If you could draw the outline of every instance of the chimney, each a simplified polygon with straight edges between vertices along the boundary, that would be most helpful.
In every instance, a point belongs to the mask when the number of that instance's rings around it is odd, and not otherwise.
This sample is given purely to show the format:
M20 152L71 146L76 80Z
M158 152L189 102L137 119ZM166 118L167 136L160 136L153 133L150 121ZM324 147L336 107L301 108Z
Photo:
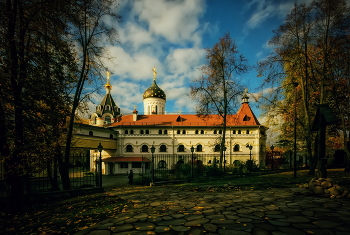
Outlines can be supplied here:
M137 117L138 111L137 112L136 107L133 111L133 121L137 121Z

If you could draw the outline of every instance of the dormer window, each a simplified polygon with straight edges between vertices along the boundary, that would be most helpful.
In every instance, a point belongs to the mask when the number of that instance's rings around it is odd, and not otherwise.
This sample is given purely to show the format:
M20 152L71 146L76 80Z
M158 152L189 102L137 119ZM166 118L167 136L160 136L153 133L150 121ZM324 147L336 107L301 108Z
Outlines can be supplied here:
M249 116L245 115L243 119L243 121L249 121L251 118Z
M98 111L101 111L102 107L101 105L98 105L97 108Z
M105 108L106 111L110 111L110 105L106 105Z

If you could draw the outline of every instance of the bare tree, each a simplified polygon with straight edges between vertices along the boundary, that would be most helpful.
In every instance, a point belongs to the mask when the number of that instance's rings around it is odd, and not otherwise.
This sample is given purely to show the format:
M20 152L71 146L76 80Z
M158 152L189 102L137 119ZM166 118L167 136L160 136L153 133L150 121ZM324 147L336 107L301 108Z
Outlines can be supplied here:
M207 64L201 67L202 74L203 75L193 81L193 85L191 87L190 97L197 102L197 115L198 115L208 119L210 114L217 114L223 119L220 126L222 129L222 135L220 141L220 162L219 167L222 168L223 158L223 150L225 146L226 132L226 124L228 115L234 113L236 106L237 97L242 94L243 89L239 82L238 76L248 72L249 68L247 60L242 54L240 54L235 43L231 38L229 33L226 33L213 48L207 48L206 51L207 52L206 56Z

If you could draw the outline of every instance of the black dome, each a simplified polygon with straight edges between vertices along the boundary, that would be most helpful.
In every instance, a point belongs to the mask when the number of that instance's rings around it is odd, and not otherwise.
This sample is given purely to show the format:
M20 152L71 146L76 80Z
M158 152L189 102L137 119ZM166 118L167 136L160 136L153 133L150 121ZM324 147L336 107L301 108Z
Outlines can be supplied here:
M166 96L164 91L161 88L160 89L156 83L156 81L154 80L152 85L145 91L143 95L143 99L154 97L155 98L160 98L166 100Z

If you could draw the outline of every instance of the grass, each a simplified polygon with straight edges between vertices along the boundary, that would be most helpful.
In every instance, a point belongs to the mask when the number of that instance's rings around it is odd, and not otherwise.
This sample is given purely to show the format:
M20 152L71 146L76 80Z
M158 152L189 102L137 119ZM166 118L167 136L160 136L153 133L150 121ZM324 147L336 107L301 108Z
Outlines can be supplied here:
M125 206L129 206L129 202L122 200L108 191L112 192L115 187L108 187L105 193L99 193L53 202L33 205L24 207L22 211L14 214L8 214L4 212L0 212L0 234L71 234L93 225L101 221L121 213ZM293 178L293 172L288 172L265 175L253 176L237 178L207 179L203 182L190 183L175 185L171 185L161 188L174 187L180 190L201 191L207 191L207 187L216 188L219 190L209 190L209 193L215 191L240 190L247 190L262 189L278 187L297 187L298 184L309 182L312 176L309 176L307 170L298 170L297 174L297 178ZM350 173L342 171L344 169L328 169L328 177L338 180L340 185L350 187ZM229 188L221 186L229 182L234 186Z

